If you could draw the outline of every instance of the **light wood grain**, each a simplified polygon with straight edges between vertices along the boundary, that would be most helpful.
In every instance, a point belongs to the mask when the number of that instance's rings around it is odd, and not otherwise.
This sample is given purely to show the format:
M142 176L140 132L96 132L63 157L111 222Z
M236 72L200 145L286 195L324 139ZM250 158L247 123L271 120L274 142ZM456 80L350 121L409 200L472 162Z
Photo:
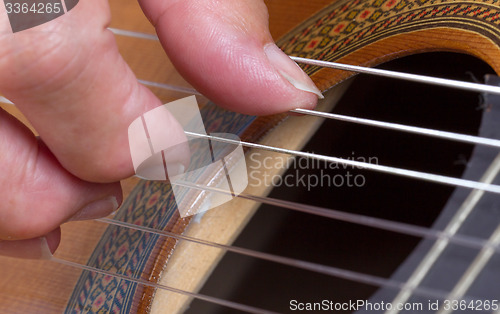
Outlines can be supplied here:
M26 261L0 257L0 312L34 313L39 312L62 312L80 274L78 270L46 261ZM500 67L500 51L497 45L489 39L471 31L444 28L402 34L385 38L365 46L338 61L371 66L402 56L427 51L445 50L471 54L486 61L499 73ZM219 250L183 242L178 245L165 268L160 283L191 291L198 291L223 253ZM163 52L159 43L155 41L147 41L117 36L117 41L120 51L138 78L158 82L188 87L188 83L179 75ZM237 199L232 202L208 212L198 221L191 223L185 232L186 235L230 245L258 206L253 202ZM86 263L106 225L95 222L80 222L62 225L63 240L56 256L82 263ZM327 0L293 1L289 0L267 0L270 13L270 28L274 38L278 39L307 17L331 2ZM295 149L301 148L318 126L319 120L307 117L292 117L276 128L263 139L262 143ZM153 34L155 29L148 23L135 0L109 0L113 17L111 27ZM152 308L154 313L172 313L183 309L189 304L189 298L160 291L156 294ZM323 89L327 89L353 74L324 69L316 73L313 80ZM184 96L183 94L157 89L152 89L164 103ZM246 192L251 194L266 195L271 187L264 186L251 186ZM30 125L12 104L1 106L28 125ZM136 180L123 181L125 195L136 184ZM268 175L281 173L284 169L269 169ZM333 97L337 99L344 87L340 87ZM269 153L262 153L261 158L276 156ZM336 102L332 100L324 109L330 108ZM251 160L247 159L248 166L252 168Z

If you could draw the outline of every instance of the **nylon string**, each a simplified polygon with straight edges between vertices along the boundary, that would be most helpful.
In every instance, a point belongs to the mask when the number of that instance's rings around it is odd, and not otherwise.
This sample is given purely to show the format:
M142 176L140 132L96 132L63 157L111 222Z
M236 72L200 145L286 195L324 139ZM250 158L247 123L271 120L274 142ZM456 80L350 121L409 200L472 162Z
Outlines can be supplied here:
M344 64L339 63L305 58L293 56L288 56L296 62L315 66L332 68L347 71L392 78L409 81L458 89L486 93L490 93L500 95L500 87L496 86L468 82L441 78L394 71L371 68L367 67ZM118 35L149 40L159 41L159 38L155 35L113 28L107 28L116 35Z
M477 190L473 190L464 201L462 205L450 221L444 231L449 237L443 237L437 240L410 277L407 282L408 287L413 287L418 286L428 273L449 244L450 243L449 239L455 236L460 228L474 209L484 194L484 191ZM496 177L500 171L500 153L497 156L480 180L486 183L491 183ZM412 291L411 289L406 289L398 294L392 303L404 303L411 297ZM459 295L458 291L462 291L463 284L458 283L455 290L450 293L450 296ZM491 245L498 246L498 243L491 240L487 242ZM391 311L387 311L387 313L399 313L396 309ZM481 249L486 250L486 246Z
M323 208L264 197L241 194L241 197L290 209L377 228L421 237L437 239L435 246L443 249L449 242L482 249L480 253L464 275L451 292L433 290L419 287L417 281L404 283L318 264L288 258L210 242L199 239L193 239L164 231L153 230L105 218L97 221L142 231L149 232L219 248L241 254L275 262L346 279L399 290L405 295L409 293L444 298L448 297L463 298L467 289L491 257L499 251L500 235L500 226L488 241L455 234L460 225L452 222L444 231L439 231L417 226ZM491 184L493 178L478 182L404 169L365 163L333 157L313 154L244 142L232 143L258 149L263 149L307 158L350 165L387 173L473 189L469 197L475 199L466 202L461 210L470 212L484 192L500 193L500 186ZM467 135L353 117L302 109L291 110L297 113L390 129L400 131L487 146L500 147L500 140ZM363 73L387 76L427 83L436 83L429 80L436 80L438 85L490 93L500 94L500 87L428 77L382 70L321 62L313 60L291 57L297 62L330 67ZM266 310L164 286L140 279L136 279L64 260L53 258L54 262L111 276L149 286L182 294L231 308L253 313L275 313ZM200 95L196 90L162 83L139 80L143 85L193 94ZM123 30L109 29L117 35L126 36L150 40L158 40L158 36ZM232 142L230 140L186 132L193 137L204 137L225 142ZM495 175L499 172L500 154L495 163L496 170ZM0 96L0 102L13 104L7 99ZM205 190L215 190L205 186Z
M469 90L473 91L486 92L498 94L500 90L499 87L465 82L460 82L438 78L426 77L403 73L345 65L335 63L312 60L301 58L291 57L294 61L312 65L323 66L361 73L377 75L432 84ZM499 141L494 139L490 139L454 133L428 129L358 118L317 112L299 109L291 111L294 112L318 116L350 122L380 127L407 132L431 136L470 143L498 147ZM469 273L475 271L476 276L484 267L487 261L493 254L495 250L485 246L477 258L473 263L467 272L468 276L464 275L453 291L451 292L449 297L457 298L463 296L468 285L462 282L466 281L471 284L476 277ZM444 247L450 242L441 237L435 244L434 253L432 249L429 254L439 256L441 247L444 251ZM497 246L500 241L500 227L488 242L489 245ZM461 224L452 221L445 232L454 234ZM476 195L480 195L477 200L484 194L484 190L478 190L476 189L471 192L472 199ZM403 294L414 292L414 288L410 289L402 289L399 298ZM409 286L414 287L411 282L406 282L405 287ZM424 277L428 270L421 273ZM474 205L468 207L472 211ZM433 265L432 258L430 264L427 265ZM465 210L463 205L461 210ZM449 313L441 311L440 313ZM415 271L414 275L419 272ZM499 169L495 172L495 176Z

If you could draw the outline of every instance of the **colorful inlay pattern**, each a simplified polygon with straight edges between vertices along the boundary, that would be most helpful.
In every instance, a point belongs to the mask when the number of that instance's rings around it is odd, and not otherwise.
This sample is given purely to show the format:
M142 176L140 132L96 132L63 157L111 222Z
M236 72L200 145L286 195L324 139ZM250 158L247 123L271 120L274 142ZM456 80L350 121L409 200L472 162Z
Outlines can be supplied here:
M500 12L498 0L468 1L438 0L372 0L368 1L356 0L354 1L339 1L333 5L326 8L308 20L279 42L280 46L287 54L296 56L329 61L334 61L364 46L376 41L396 34L429 28L446 27L468 28L496 41L500 38ZM319 69L316 67L304 66L305 71L310 75Z
M139 278L149 280L148 276L158 251L165 239L150 233L112 226L108 226L105 232L86 265L96 268L125 275L135 279ZM136 312L142 298L143 288L135 283L110 276L106 276L88 271L84 271L80 277L66 308L66 313L125 313ZM114 219L141 226L162 230L170 230L179 218L176 202L170 185L162 182L143 181L138 184L119 210ZM235 134L241 134L251 123L255 117L228 112L211 104L204 107L201 113L207 132L223 132Z
M470 29L480 33L494 41L499 38L500 8L500 0L463 1L441 0L340 0L315 15L282 39L279 44L286 53L297 56L333 61L363 46L389 36L419 29L441 27L463 27L468 24ZM113 226L109 226L87 264L91 266L137 278L142 278L153 261L155 252L162 240L158 236ZM142 288L136 284L125 280L84 271L75 287L67 308L66 313L126 313L133 312L142 298ZM115 219L139 225L165 230L173 225L178 217L172 192L169 185L155 182L141 182L122 206ZM255 118L220 110L210 104L201 112L208 132L225 132L241 135ZM306 66L305 70L310 74L314 73L318 68Z

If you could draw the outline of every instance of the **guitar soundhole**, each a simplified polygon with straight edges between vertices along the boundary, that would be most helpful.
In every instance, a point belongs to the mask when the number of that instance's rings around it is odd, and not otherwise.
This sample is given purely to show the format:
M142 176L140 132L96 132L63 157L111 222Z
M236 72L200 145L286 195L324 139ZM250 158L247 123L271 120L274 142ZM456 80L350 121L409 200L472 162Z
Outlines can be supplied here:
M419 238L304 214L269 206L262 206L234 244L239 246L386 278L391 275L420 242ZM421 226L431 226L453 191L451 187L376 173L351 167L339 166L327 172L330 179L338 178L327 186L309 186L298 183L298 187L283 186L273 189L272 197ZM479 94L361 75L356 78L340 102L334 109L335 113L470 134L477 134L481 118ZM306 302L368 300L378 287L358 283L228 253L219 264L201 292L209 295L280 312L291 312L290 301ZM441 174L460 177L473 148L469 145L335 121L326 121L306 147L306 151ZM403 58L383 65L383 68L470 81L474 77L482 81L484 73L494 73L487 65L472 57L448 53L432 53ZM194 301L187 313L234 313L236 312L200 301ZM303 167L298 165L286 174L291 176L304 175L306 179L325 174L325 167Z

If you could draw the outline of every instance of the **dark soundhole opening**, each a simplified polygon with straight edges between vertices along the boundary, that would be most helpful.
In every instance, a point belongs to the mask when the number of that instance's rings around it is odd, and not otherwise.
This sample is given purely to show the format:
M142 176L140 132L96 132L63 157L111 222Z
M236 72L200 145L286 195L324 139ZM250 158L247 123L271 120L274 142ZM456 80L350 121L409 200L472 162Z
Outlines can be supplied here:
M419 243L420 238L389 232L264 205L259 210L236 241L234 245L386 278L390 276ZM337 180L329 186L308 188L301 183L299 187L280 186L273 190L272 197L427 227L431 226L453 191L452 187L381 174L351 167L327 170L323 167L304 167L299 164L285 175L311 177L325 175ZM474 93L368 76L359 75L334 109L335 113L469 134L477 134L481 119L480 96ZM202 289L201 293L280 312L292 312L290 302L321 302L325 300L344 302L368 299L379 287L363 284L227 253ZM347 123L327 120L304 150L310 152L342 157L451 176L460 177L474 146ZM482 81L484 74L494 72L486 65L473 57L449 53L430 53L407 57L384 64L382 68L469 81L474 77ZM235 313L235 311L195 300L187 313Z

